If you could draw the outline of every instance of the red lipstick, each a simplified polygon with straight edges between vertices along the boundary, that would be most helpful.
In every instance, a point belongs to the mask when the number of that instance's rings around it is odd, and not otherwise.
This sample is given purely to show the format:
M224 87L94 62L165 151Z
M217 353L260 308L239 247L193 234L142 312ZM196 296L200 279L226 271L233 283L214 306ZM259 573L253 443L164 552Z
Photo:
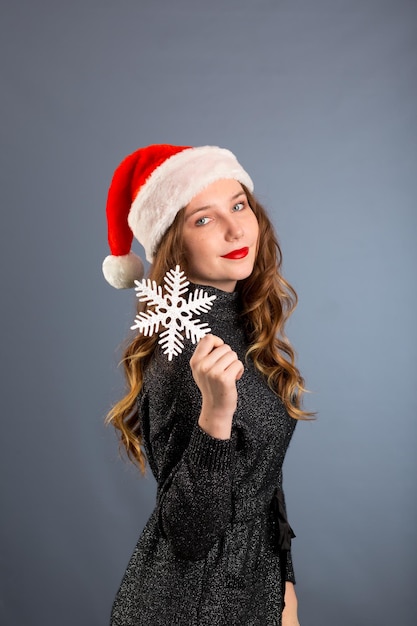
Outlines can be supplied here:
M222 255L222 258L225 258L235 260L243 259L244 258L248 255L249 250L248 246L240 249L231 252L225 255Z

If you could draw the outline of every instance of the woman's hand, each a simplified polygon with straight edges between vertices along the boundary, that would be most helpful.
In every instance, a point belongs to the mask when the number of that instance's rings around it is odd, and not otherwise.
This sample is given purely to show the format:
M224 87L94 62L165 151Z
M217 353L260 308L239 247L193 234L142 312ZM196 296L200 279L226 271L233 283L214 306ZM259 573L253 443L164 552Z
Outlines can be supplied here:
M200 340L190 361L193 377L202 394L202 408L199 420L200 427L213 437L221 439L230 439L232 419L237 405L237 396L236 381L240 379L244 371L244 367L234 351L219 337L209 334Z
M285 588L285 605L282 616L282 626L300 626L299 623L297 613L298 604L293 583L287 581Z

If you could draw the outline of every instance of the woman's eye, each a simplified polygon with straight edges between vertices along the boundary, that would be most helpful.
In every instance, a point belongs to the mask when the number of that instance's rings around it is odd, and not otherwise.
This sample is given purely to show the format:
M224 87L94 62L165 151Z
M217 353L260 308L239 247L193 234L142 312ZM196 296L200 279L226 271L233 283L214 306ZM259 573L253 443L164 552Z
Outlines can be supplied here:
M243 202L239 202L233 206L233 211L240 211L244 208L244 204Z
M200 217L196 222L196 226L201 226L205 225L209 222L209 218L207 217Z

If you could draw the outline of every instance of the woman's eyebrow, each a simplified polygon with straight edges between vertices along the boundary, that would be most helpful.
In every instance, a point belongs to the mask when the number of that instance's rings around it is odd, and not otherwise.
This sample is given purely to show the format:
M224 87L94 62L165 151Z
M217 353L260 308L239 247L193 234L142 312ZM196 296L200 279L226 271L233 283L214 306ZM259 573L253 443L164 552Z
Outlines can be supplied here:
M206 205L195 209L190 213L187 216L187 218L192 216L199 212L205 211L211 209L212 207L216 205ZM243 195L246 199L246 194L243 190L232 196L232 197L228 200L233 201L237 199Z

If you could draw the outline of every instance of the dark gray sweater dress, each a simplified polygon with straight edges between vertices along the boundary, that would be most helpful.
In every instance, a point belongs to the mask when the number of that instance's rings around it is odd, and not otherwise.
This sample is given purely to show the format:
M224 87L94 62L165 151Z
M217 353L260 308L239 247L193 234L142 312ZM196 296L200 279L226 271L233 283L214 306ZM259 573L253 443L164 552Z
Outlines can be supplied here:
M189 361L195 348L188 340L183 353L170 362L157 348L146 371L143 388L138 399L140 422L149 464L158 484L157 504L139 539L114 602L110 626L280 626L281 620L284 579L294 582L291 553L284 550L286 525L282 503L279 512L276 491L281 485L281 467L297 421L289 417L283 405L250 361L245 364L245 355L248 345L239 315L239 297L237 293L227 293L211 287L204 287L205 291L218 296L211 311L200 316L210 328L236 351L245 366L245 371L238 383L238 405L233 421L232 438L225 441L212 438L198 426L201 403L201 395L192 377Z

